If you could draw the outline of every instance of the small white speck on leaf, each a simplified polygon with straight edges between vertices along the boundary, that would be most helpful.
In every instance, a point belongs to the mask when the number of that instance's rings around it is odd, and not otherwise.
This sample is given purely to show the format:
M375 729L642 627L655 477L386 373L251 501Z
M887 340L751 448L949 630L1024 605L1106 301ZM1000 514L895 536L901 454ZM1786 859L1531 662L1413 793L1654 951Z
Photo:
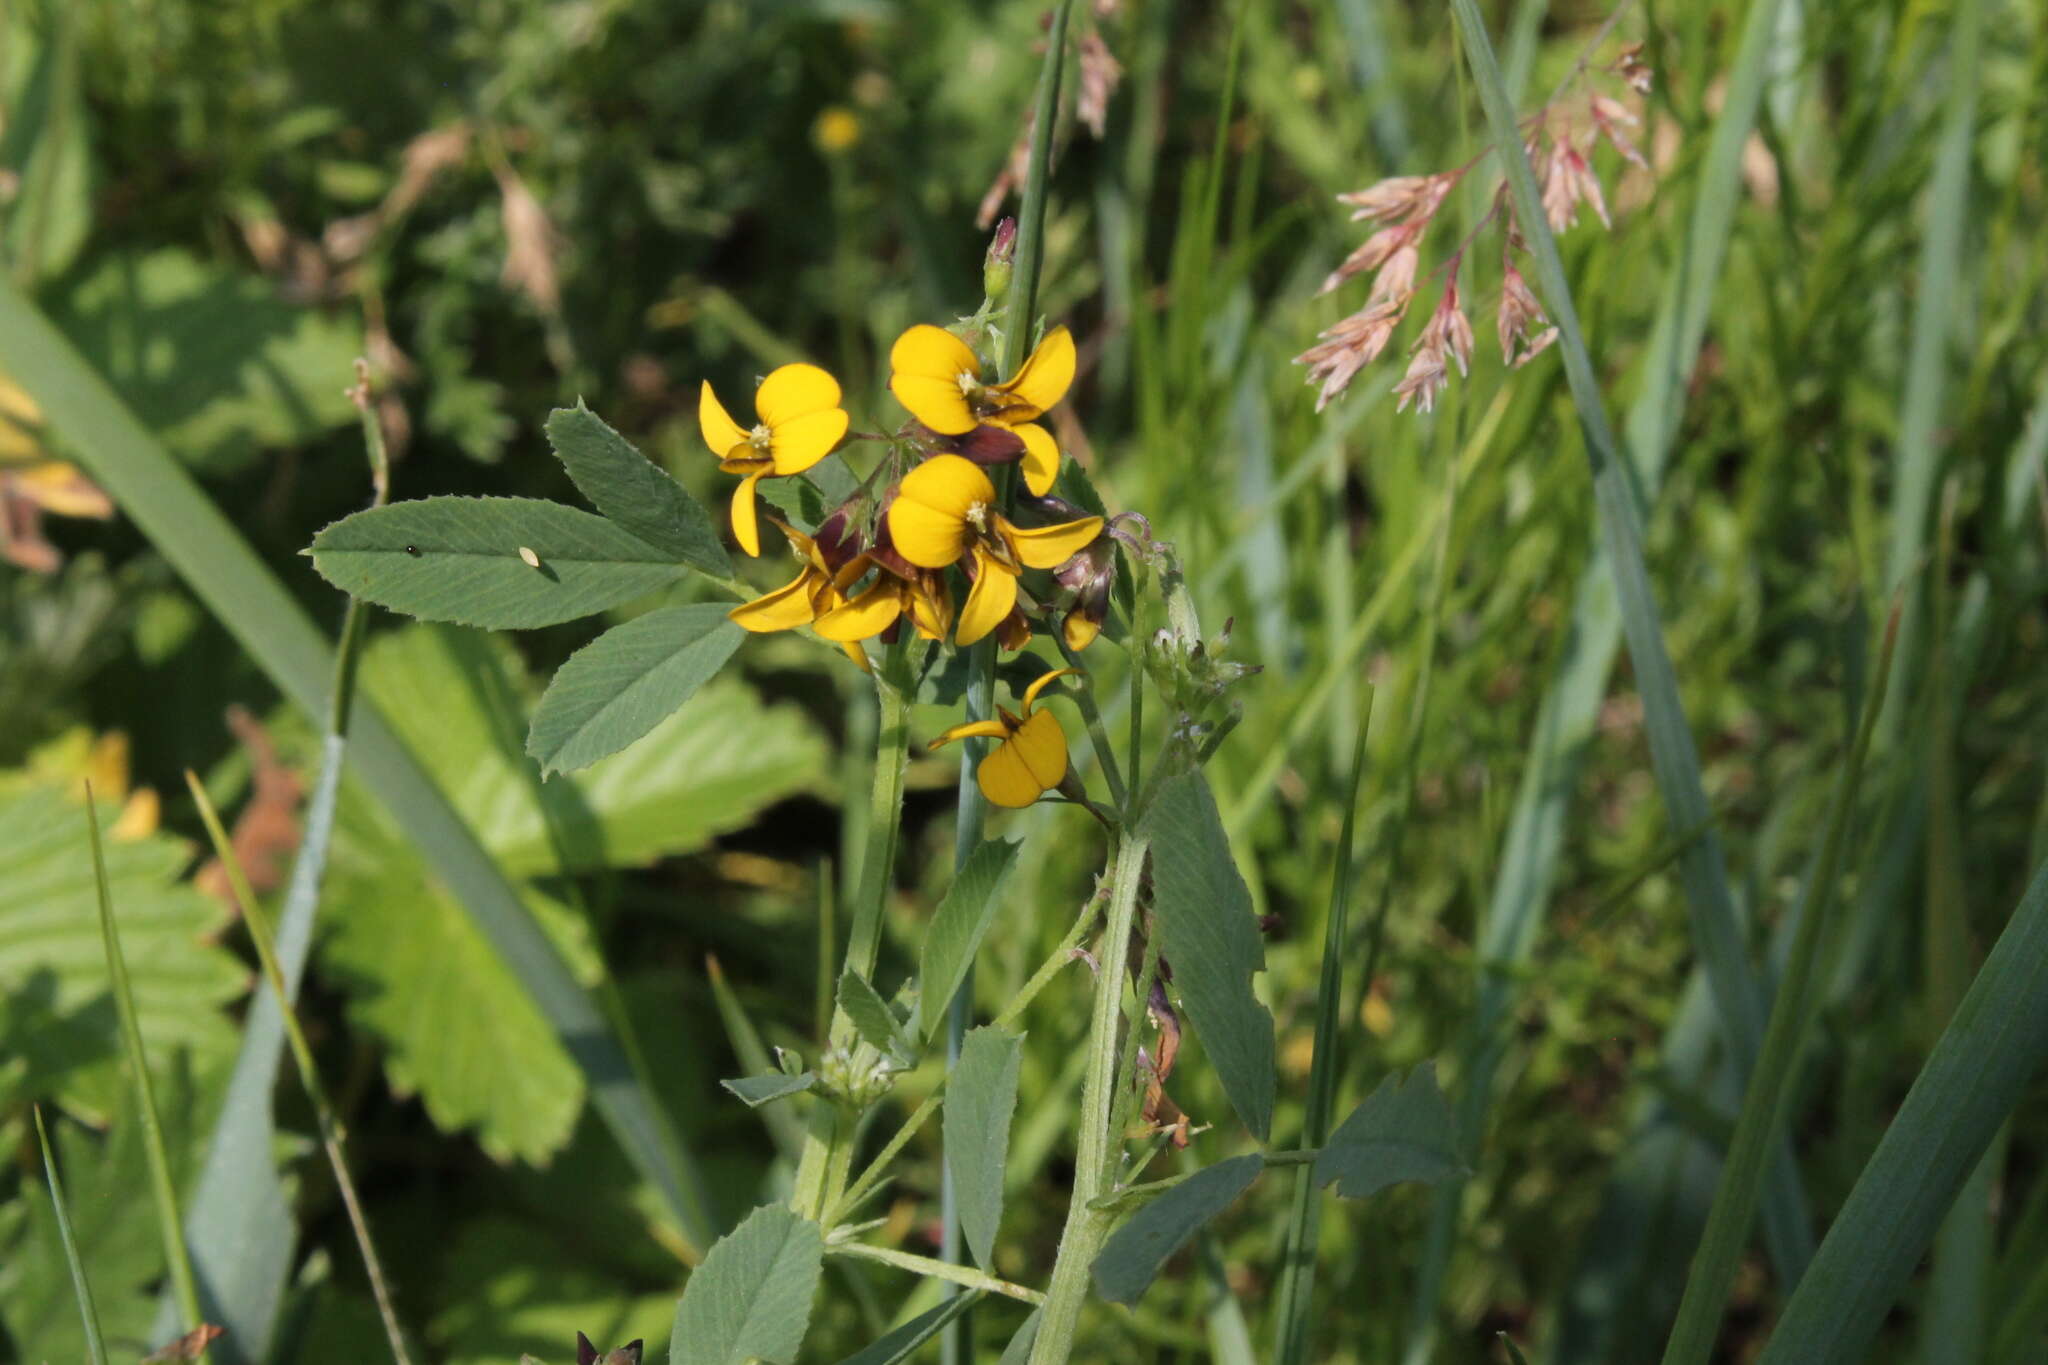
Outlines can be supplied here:
M541 559L531 547L521 546L518 552L521 559L530 567L537 569L541 566Z

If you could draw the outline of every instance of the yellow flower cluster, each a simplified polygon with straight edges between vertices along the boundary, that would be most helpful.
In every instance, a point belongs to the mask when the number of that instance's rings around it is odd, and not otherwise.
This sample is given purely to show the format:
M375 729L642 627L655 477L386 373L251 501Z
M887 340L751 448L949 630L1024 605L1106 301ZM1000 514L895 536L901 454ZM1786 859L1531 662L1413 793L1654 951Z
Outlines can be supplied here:
M993 635L1005 649L1020 648L1032 635L1019 582L1026 570L1052 570L1059 588L1077 582L1100 583L1109 554L1100 516L1073 517L1047 525L1018 524L983 466L1015 462L1036 510L1076 510L1049 497L1062 460L1055 436L1036 420L1064 398L1076 374L1076 348L1066 327L1052 328L1013 377L986 382L980 359L964 340L938 327L918 324L892 346L889 388L914 419L885 440L891 451L870 481L808 534L773 518L800 562L797 576L786 585L732 610L732 620L752 632L810 627L866 669L865 640L894 637L906 619L921 638L969 646ZM817 366L788 363L768 374L754 394L755 425L743 428L704 383L699 404L700 433L725 472L742 476L731 503L733 538L750 555L760 554L757 492L762 479L802 475L841 445L851 425L837 380ZM1066 774L1065 737L1056 716L1033 708L1042 689L1070 670L1056 670L1039 679L1025 695L1023 713L953 728L936 742L981 735L1002 741L980 767L980 783L990 802L1007 806L1027 805L1059 784ZM1070 648L1086 647L1100 628L1107 591L1077 593L1059 628ZM957 615L950 575L957 566L967 584ZM878 496L868 489L883 473L891 476Z

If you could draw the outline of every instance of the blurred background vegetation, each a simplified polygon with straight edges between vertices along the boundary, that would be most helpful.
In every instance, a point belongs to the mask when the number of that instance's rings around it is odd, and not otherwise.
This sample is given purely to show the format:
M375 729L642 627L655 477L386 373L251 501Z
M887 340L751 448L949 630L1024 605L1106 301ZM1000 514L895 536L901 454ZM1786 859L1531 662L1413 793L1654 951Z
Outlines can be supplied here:
M1541 742L1539 707L1572 646L1574 592L1595 539L1578 427L1554 356L1503 372L1488 315L1490 246L1466 289L1479 299L1480 358L1431 416L1395 415L1397 352L1321 415L1291 358L1359 300L1313 296L1361 235L1331 196L1387 175L1449 169L1484 145L1442 8L1369 0L1325 4L1108 1L1082 7L1119 77L1071 114L1054 179L1044 306L1082 343L1083 374L1064 441L1114 506L1144 511L1261 673L1211 775L1273 925L1265 987L1299 1092L1346 766L1371 696L1358 893L1387 945L1369 983L1350 959L1343 1104L1396 1068L1442 1056L1454 1098L1486 1049L1500 1066L1439 1291L1421 1315L1441 1327L1435 1360L1491 1361L1506 1328L1563 1360L1653 1358L1709 1197L1733 1093L1715 1070L1665 826L1624 664L1569 768L1555 880L1512 943L1491 949L1508 1010L1475 1037L1475 997L1516 789ZM896 422L881 359L905 324L965 313L979 300L983 199L999 187L1039 66L1037 4L945 0L12 0L0 10L0 239L9 269L325 625L344 605L298 554L313 532L369 496L357 416L344 393L364 355L380 397L395 490L571 496L539 423L579 395L716 507L716 466L694 431L704 379L735 393L775 363L806 358L845 379L856 426ZM1986 4L1981 59L1960 69L1951 40L1957 6L1782 0L1759 134L1652 522L1652 568L1739 897L1762 961L1819 843L1824 805L1868 678L1915 340L1932 327L1939 531L1912 567L1928 595L1921 679L1873 758L1871 813L1852 842L1844 927L1794 1126L1816 1220L1838 1208L1951 1002L1942 954L1974 960L1999 929L2048 833L2042 484L2043 97L2048 97L2048 6ZM84 1250L118 1354L150 1341L162 1272L92 912L77 805L80 779L124 798L118 906L176 1157L189 1174L220 1104L253 960L180 774L195 768L274 891L315 754L309 722L71 462L32 395L0 387L0 1357L24 1362L81 1358L76 1319L32 1147L29 1105L56 1109ZM714 981L772 1044L810 1046L821 905L855 834L840 794L859 793L871 721L821 651L759 641L652 739L574 780L542 783L520 754L537 683L601 623L495 638L378 618L366 684L504 867L586 984L614 981L664 1096L731 1219L788 1177L760 1118L714 1084L740 1072ZM359 791L346 796L305 1009L397 1290L429 1356L449 1362L569 1359L575 1331L663 1350L686 1252L585 1101L584 1078L403 831ZM1563 241L1577 300L1612 403L1632 398L1733 57L1745 5L1638 3L1596 51L1642 41L1656 80L1637 133L1654 173L1598 156L1612 231L1587 219ZM1393 1359L1411 1314L1432 1203L1426 1191L1327 1208L1317 1359ZM1002 1272L1042 1276L1062 1209L1086 983L1063 982L1029 1019ZM300 1242L284 1359L356 1362L383 1349L331 1181L299 1100L280 1089ZM1995 1359L2042 1359L2048 1107L2038 1094L2011 1129L1982 1287ZM1072 813L1012 818L1032 843L979 988L1003 1000L1070 923L1100 851ZM1612 17L1605 5L1515 0L1486 7L1532 111ZM1179 1265L1133 1315L1105 1316L1082 1357L1204 1359L1212 1284ZM895 952L912 946L950 867L951 756L914 762ZM1973 83L1958 278L1931 311L1921 290L1939 131L1958 79ZM835 1262L811 1346L820 1361L851 1353L895 1313L904 1282ZM1275 1271L1285 1200L1250 1200L1218 1226L1228 1284L1255 1317ZM888 1196L889 1235L927 1251L935 1233L936 1145ZM1205 1162L1239 1139L1198 1060L1178 1073ZM1729 1357L1740 1358L1777 1303L1765 1260L1745 1279ZM1902 836L1874 813L1909 788L1928 816ZM1884 1359L1908 1358L1921 1288L1887 1333ZM1471 188L1428 266L1487 206ZM1009 1307L977 1313L999 1345Z

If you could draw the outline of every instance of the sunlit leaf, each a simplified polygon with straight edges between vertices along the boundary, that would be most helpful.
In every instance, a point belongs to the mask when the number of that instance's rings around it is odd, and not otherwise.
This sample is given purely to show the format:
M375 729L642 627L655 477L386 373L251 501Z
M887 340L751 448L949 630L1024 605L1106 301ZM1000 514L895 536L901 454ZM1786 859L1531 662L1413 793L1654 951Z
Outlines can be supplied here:
M710 514L684 489L581 403L577 407L557 409L547 419L546 436L580 491L605 517L641 540L673 558L722 577L732 574L732 566Z
M1021 1062L1022 1036L991 1026L983 1026L966 1033L947 1087L944 1108L944 1158L953 1181L962 1233L977 1262L986 1268L993 1266L995 1240L1002 1217L1005 1167Z
M1001 903L1000 888L1020 846L1018 841L992 840L980 844L959 869L927 928L920 958L919 1033L928 1038L943 1019L950 1001L965 981L981 943Z
M430 620L501 630L536 628L593 614L664 586L685 571L679 562L599 516L554 502L531 498L440 496L359 511L323 529L313 538L312 557L318 571L341 590L398 612Z
M690 1278L677 1307L670 1344L670 1365L745 1365L752 1357L777 1365L792 1365L804 1338L822 1265L823 1239L818 1225L779 1205L763 1205L716 1245Z
M534 714L525 748L545 771L564 772L583 768L635 742L681 707L728 660L746 635L717 604L660 608L611 629L568 659L559 669Z

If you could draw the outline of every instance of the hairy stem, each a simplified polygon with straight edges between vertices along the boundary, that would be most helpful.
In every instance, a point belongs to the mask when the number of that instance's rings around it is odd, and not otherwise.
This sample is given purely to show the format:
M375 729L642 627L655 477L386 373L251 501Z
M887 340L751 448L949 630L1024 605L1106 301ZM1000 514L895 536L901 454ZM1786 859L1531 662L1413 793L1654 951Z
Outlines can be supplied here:
M1111 1122L1116 1097L1123 976L1135 922L1137 898L1147 847L1145 837L1127 830L1121 837L1114 868L1108 923L1098 966L1071 1203L1029 1365L1062 1365L1070 1358L1089 1289L1091 1268L1115 1216L1090 1207L1104 1189L1118 1143Z

